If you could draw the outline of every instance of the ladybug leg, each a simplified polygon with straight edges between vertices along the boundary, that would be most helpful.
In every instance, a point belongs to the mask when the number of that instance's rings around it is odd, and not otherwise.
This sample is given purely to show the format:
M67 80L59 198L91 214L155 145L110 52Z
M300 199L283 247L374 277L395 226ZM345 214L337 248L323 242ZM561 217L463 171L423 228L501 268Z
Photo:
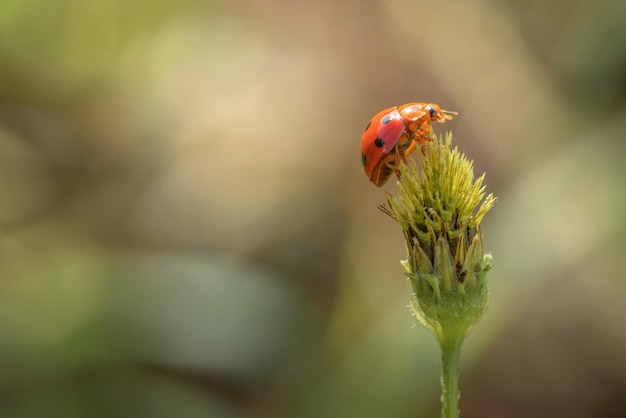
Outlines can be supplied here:
M385 161L385 165L395 173L398 179L402 178L401 177L401 171L397 163L398 160L395 159L390 161Z
M406 149L407 145L403 144L398 144L394 149L393 158L387 158L385 161L385 165L396 174L396 175L399 180L401 177L401 171L399 167L400 161L404 161L405 157L401 149ZM409 145L412 140L413 139L409 139Z
M395 157L396 157L393 162L395 167L393 170L398 178L399 180L401 176L401 172L399 166L399 165L401 161L404 161L404 156L399 147L396 147L395 152Z
M405 161L406 156L408 156L413 150L415 146L415 138L414 134L405 134L401 140L396 147L395 152L396 160L400 161Z
M422 142L431 141L433 138L433 134L431 125L428 123L424 123L420 128L416 134L423 140L419 142Z
M426 143L433 140L433 133L432 128L430 123L426 122L426 123L422 124L416 133L417 138L415 140L419 143L422 154L426 156Z

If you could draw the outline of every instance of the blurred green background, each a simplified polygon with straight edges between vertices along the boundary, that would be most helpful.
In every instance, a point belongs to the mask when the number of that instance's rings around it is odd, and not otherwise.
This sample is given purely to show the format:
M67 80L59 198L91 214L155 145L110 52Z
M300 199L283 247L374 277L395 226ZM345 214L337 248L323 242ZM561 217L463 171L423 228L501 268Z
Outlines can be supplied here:
M461 408L463 417L623 417L626 388L626 239L626 142L626 1L580 1L338 1L4 0L0 1L0 392L0 418L52 417L383 418L437 417L439 413L439 355L435 339L412 318L407 307L410 291L398 261L406 256L400 228L376 208L386 197L363 174L358 151L363 127L379 109L412 101L434 102L460 115L435 131L453 130L458 146L471 157L499 202L483 222L486 249L494 254L490 310L465 344L462 357Z

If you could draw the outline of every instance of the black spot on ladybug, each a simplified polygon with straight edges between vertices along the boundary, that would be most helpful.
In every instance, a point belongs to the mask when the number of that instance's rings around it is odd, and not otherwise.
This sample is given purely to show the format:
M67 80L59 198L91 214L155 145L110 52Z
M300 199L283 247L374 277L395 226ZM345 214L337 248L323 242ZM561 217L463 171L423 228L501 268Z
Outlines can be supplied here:
M374 142L375 146L379 148L382 148L385 144L384 140L381 138L376 138L376 140Z
M362 162L363 166L365 166L367 161L367 159L365 153L362 153L361 158L362 156Z
M365 131L367 131L371 125L372 121L370 121L367 126L366 125Z
M381 121L384 124L390 123L391 119L390 115L387 115L383 117Z

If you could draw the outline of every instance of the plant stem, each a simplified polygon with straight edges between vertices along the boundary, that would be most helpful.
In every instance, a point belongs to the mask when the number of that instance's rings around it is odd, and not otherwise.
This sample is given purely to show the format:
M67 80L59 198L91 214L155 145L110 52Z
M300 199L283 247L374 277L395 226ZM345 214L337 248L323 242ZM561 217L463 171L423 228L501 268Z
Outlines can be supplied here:
M463 338L457 338L445 339L440 340L442 355L442 373L441 377L442 391L442 418L459 418L459 409L458 405L459 399L459 391L458 387L459 379L460 351Z

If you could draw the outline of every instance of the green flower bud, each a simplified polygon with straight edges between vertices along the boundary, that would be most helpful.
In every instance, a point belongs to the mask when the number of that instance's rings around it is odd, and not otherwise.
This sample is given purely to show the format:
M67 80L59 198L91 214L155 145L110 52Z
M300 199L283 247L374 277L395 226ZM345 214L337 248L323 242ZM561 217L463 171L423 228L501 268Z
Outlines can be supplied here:
M399 192L388 195L388 205L380 208L401 225L406 242L408 258L403 264L413 289L411 304L412 310L419 321L434 332L440 342L449 338L461 342L486 311L488 303L488 287L484 277L493 265L491 255L484 254L480 224L484 216L497 200L492 194L485 196L484 175L475 180L472 162L455 147L451 148L452 136L449 132L445 138L437 137L425 146L425 152L420 154L420 169L411 158L400 169Z

